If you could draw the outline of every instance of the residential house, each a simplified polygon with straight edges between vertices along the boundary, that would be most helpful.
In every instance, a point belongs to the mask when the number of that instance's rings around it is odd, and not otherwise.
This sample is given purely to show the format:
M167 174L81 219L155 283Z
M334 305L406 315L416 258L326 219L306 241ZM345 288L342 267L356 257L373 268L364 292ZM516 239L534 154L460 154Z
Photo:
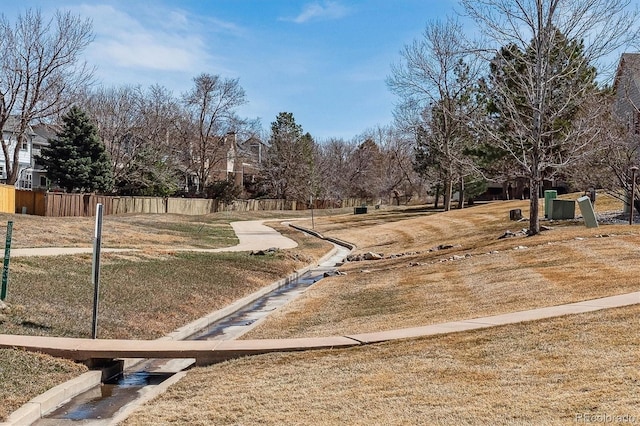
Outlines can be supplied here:
M264 143L254 136L239 142L236 133L230 132L223 136L216 136L212 138L216 147L211 158L206 159L205 167L209 168L210 182L221 181L232 181L236 187L240 188L245 195L253 193L253 187L256 182L264 150ZM186 165L182 165L177 168L183 179L183 191L192 193L200 190L197 174ZM197 162L197 157L190 160Z
M56 127L43 123L39 123L28 126L24 141L19 148L19 168L18 177L15 185L16 189L29 190L49 189L50 183L46 176L46 171L44 167L36 161L36 157L40 155L42 147L49 145L48 140L55 137L56 133ZM9 161L11 161L16 148L17 142L16 129L18 124L17 117L10 117L2 131L2 139L7 145L9 152ZM7 167L3 152L0 149L0 182L7 183Z
M0 181L6 184L8 177L8 169L7 160L10 165L13 161L13 157L16 149L18 149L18 177L16 183L16 187L20 189L32 189L33 185L33 155L32 148L33 138L36 136L31 126L27 127L25 138L19 147L17 139L18 117L10 116L2 130L2 139L8 150L8 159L5 158L4 151L0 150Z
M37 158L41 153L42 148L49 145L49 140L56 138L57 134L60 129L58 126L42 123L31 126L35 135L32 142L32 180L34 189L50 189L52 184L46 175L47 171L43 165L39 163Z
M245 196L251 196L256 194L259 189L258 184L260 180L260 171L263 161L263 155L265 151L266 144L261 140L254 136L242 141L237 143L237 149L236 151L237 159L235 163L235 181L237 186L241 185Z
M619 118L624 122L630 135L640 135L640 53L623 53L618 66L614 83L615 96L614 111Z

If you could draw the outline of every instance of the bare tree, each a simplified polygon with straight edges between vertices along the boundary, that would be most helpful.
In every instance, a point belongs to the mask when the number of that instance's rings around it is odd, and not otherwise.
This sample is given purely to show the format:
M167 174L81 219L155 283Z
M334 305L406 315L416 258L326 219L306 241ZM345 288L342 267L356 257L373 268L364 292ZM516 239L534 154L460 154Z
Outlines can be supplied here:
M17 182L19 171L19 148L25 140L29 124L35 120L46 120L68 109L75 99L75 94L89 83L92 77L92 72L80 58L80 55L93 39L91 22L67 12L57 12L51 20L45 21L39 11L27 10L24 15L19 15L13 26L4 15L0 16L0 128L4 128L10 118L15 117L14 133L15 141L0 141L6 165L8 185Z
M81 102L91 117L95 120L98 134L111 158L112 163L114 180L119 180L122 174L125 173L136 152L142 145L142 140L139 135L142 124L139 108L141 102L141 92L139 88L127 86L109 88L101 87L94 91L86 93Z
M167 89L156 85L144 90L139 87L124 86L115 88L100 88L85 95L82 101L96 123L99 135L106 147L112 161L113 174L117 191L122 194L133 195L169 195L177 190L177 179L175 175L178 159L174 157L174 143L178 138L177 125L181 111L179 103Z
M239 83L238 79L224 79L216 75L202 74L194 78L194 87L188 92L183 95L183 103L188 113L191 124L190 126L183 126L183 130L190 128L196 133L190 138L186 137L187 146L184 147L184 153L188 159L189 167L197 175L200 193L205 190L211 179L213 172L221 169L223 164L226 164L226 145L222 142L224 137L231 132L235 133L242 122L235 113L235 109L246 102L245 93Z
M445 22L435 21L428 23L422 37L404 48L401 52L403 63L392 67L392 75L387 82L391 90L402 98L402 102L395 112L396 122L410 134L425 136L418 143L418 150L421 142L427 144L422 154L427 163L436 168L444 183L445 210L449 210L452 193L453 183L467 173L469 163L465 158L465 149L470 143L470 136L467 127L473 105L471 94L480 74L479 64L470 53L461 36L463 32L462 26L458 21L448 20ZM418 161L416 167L424 176L428 175L427 165Z
M333 138L321 143L315 144L315 161L316 181L314 186L315 192L315 196L334 200L338 201L351 196L349 176L352 166L350 163L350 159L356 146L342 139Z
M638 32L635 23L637 12L628 12L629 0L460 0L467 14L477 22L481 30L494 46L484 46L479 52L488 54L487 59L493 62L493 78L489 95L499 102L493 112L499 116L498 122L487 120L484 135L490 142L504 150L530 182L530 204L529 233L533 235L539 232L539 206L538 199L543 179L552 177L556 172L582 158L589 152L598 136L591 114L599 114L597 108L582 108L587 98L598 95L595 80L595 66L607 55L637 37Z
M413 196L420 192L421 180L413 167L413 161L415 142L407 134L392 126L378 126L365 132L366 138L374 142L379 149L380 154L379 161L374 165L378 168L375 170L379 187L375 188L379 197L391 197L398 206L401 202L408 203Z

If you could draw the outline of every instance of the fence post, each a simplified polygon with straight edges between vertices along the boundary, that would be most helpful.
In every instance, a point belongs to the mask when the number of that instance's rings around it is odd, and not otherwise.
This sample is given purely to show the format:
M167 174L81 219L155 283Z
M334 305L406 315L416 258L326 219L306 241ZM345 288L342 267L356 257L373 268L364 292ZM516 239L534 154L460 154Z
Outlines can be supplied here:
M2 284L0 292L0 300L5 300L7 295L8 279L10 256L11 239L13 222L14 221L8 221L5 248L4 257L4 261L2 279Z

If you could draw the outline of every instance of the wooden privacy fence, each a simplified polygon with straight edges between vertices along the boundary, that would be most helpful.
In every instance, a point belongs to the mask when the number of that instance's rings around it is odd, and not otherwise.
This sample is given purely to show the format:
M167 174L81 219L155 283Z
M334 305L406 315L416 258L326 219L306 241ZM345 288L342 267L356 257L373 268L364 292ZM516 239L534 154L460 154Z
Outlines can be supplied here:
M0 185L0 213L14 213L16 208L16 191L14 186L8 185Z
M46 212L45 199L45 192L39 191L15 190L15 206L14 211L17 213L21 213L33 215L44 216Z
M91 194L61 193L15 190L10 185L7 189L7 194L13 189L15 203L9 205L6 210L1 210L5 199L9 201L10 195L0 192L0 211L22 213L51 217L82 216L88 217L95 216L96 204L102 203L104 215L134 213L162 213L193 215L201 215L224 211L241 211L292 210L308 210L309 204L277 199L264 199L236 200L230 203L224 203L214 199L181 198L106 196ZM365 200L358 199L349 199L347 200L314 200L314 208L321 209L360 206Z

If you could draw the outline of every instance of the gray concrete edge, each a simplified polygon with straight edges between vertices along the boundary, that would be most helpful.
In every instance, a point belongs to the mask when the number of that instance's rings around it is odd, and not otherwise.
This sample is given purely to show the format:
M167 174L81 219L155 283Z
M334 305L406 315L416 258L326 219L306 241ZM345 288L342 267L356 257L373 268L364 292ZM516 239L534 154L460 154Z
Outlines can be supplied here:
M0 424L2 426L16 426L29 425L38 420L46 413L61 405L75 396L96 386L101 383L102 372L98 370L89 371L77 377L52 388L42 394L35 397L9 415L6 421Z
M296 279L301 275L331 258L338 249L334 247L318 261L296 271L285 278L279 280L243 298L239 299L231 304L221 309L215 311L178 329L157 340L182 340L213 323L254 302L265 295L283 286Z

